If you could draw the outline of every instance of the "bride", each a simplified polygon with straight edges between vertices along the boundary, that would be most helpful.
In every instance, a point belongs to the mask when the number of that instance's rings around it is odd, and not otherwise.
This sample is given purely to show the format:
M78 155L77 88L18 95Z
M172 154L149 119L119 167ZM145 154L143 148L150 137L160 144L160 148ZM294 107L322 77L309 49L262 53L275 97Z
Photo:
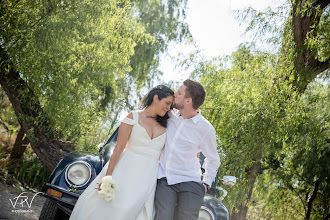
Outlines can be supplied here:
M154 215L154 197L156 185L158 168L158 160L166 138L166 125L168 117L167 113L170 109L173 99L174 91L163 85L159 85L150 90L141 103L142 111L132 111L124 119L120 125L116 145L110 160L103 168L100 173L80 196L69 219L73 220L93 219L124 220L152 220ZM111 175L113 179L118 187L118 192L116 192L114 199L108 202L99 196L97 188L105 175Z

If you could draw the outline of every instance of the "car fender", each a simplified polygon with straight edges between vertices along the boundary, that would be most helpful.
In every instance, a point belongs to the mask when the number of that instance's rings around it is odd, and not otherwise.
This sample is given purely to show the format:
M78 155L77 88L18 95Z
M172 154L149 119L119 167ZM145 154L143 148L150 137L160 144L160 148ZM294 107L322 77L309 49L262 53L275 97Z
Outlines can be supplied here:
M97 154L92 154L91 152L83 151L73 151L66 155L58 164L50 176L48 183L58 186L62 188L67 189L73 188L73 187L65 178L65 174L66 170L70 164L80 161L85 162L89 164L91 169L91 177L89 181L85 186L86 187L77 188L81 191L83 191L94 179L100 172L102 170L103 164L103 159Z

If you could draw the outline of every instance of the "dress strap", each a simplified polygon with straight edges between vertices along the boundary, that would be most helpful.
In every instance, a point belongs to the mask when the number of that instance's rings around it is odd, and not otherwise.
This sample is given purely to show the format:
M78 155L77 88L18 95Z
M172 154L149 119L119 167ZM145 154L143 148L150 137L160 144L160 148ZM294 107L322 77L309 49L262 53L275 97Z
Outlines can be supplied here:
M130 125L134 125L138 123L138 112L134 111L132 111L133 117L133 119L126 117L120 122L122 122Z
M136 121L137 124L139 119L139 115L138 111L134 110L135 111L132 111L133 116L133 120Z

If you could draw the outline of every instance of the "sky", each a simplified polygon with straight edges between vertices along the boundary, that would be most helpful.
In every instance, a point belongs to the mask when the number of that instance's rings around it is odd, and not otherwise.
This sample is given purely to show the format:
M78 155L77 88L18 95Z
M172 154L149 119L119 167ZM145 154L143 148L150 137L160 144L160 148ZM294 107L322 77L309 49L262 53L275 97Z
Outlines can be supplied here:
M245 42L253 40L247 35L243 35L247 24L240 25L238 20L236 20L233 11L246 8L246 7L251 6L255 9L260 10L270 7L278 6L278 5L285 0L188 0L186 15L186 21L189 25L190 31L198 47L202 50L202 54L208 59L216 56L229 55L234 51L235 51L239 44ZM174 63L169 57L174 56L183 51L188 54L189 52L189 48L183 45L171 45L167 54L163 54L159 68L165 74L161 77L162 81L166 82L173 80L181 82L189 77L189 72L179 72L179 70L175 69Z

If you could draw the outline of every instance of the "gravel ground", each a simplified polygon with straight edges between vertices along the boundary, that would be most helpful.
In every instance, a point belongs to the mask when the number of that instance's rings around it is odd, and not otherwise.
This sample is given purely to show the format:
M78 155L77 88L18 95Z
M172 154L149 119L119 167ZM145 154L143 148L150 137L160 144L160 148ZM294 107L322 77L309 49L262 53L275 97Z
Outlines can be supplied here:
M27 189L21 187L11 186L4 183L0 182L0 220L35 220L39 219L39 217L45 198L40 195L41 194L35 195L39 192L34 192ZM22 195L22 192L27 192ZM21 194L20 198L17 197ZM16 206L15 204L16 201Z

